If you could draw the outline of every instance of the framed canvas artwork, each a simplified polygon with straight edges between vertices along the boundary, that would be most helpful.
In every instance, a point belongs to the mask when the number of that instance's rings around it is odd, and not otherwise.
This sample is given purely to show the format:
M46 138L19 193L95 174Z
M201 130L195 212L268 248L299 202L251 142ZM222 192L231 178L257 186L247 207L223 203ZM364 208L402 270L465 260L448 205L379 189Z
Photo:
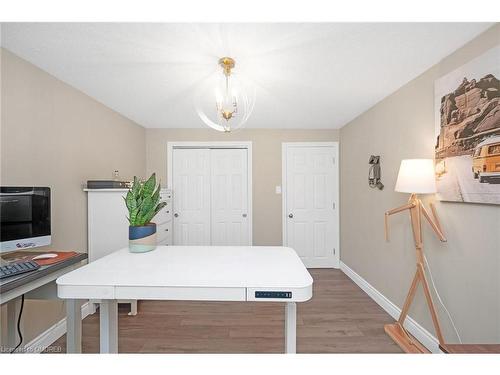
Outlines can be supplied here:
M435 156L438 199L445 201L493 204L500 204L500 46L496 46L480 56L437 80L435 84L435 127L436 135Z

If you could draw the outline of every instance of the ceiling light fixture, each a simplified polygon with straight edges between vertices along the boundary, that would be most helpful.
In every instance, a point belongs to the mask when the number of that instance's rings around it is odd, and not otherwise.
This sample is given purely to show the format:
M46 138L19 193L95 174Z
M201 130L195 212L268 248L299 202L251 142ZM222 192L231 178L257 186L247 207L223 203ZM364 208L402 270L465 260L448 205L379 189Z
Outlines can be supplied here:
M236 63L232 57L223 57L219 59L218 63L222 70L222 74L219 73L209 79L201 87L196 96L196 109L199 116L205 124L216 130L224 132L230 132L240 128L245 124L254 108L255 98L255 90L239 76L233 73Z

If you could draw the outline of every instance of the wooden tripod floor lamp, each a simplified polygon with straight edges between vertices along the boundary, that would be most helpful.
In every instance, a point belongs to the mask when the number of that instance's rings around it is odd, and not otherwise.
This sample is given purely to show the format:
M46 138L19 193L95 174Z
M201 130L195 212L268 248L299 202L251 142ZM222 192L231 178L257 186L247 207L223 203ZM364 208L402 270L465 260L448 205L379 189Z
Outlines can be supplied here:
M422 217L428 221L431 227L441 241L446 242L436 212L435 208L431 203L432 218L416 194L427 194L436 192L434 165L432 159L407 159L402 160L395 189L397 192L411 193L408 203L385 213L385 233L386 241L389 241L388 222L388 216L404 211L409 210L416 251L416 271L398 321L392 324L387 324L384 328L387 334L407 353L426 353L430 352L404 329L404 323L419 283L422 284L427 304L429 308L434 327L441 347L445 347L444 339L440 326L437 313L432 299L425 273L425 262L422 235Z

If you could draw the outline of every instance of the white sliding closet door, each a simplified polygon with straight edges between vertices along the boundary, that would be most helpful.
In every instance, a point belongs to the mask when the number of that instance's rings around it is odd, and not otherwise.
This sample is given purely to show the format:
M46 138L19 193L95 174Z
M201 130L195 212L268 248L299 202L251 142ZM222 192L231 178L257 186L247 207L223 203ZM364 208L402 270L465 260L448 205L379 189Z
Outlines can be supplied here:
M212 245L249 245L248 208L248 192L247 149L211 149L211 201L212 205L211 212L211 231Z
M172 175L174 227L173 241L174 245L251 245L250 231L251 217L249 210L249 184L248 150L244 148L174 148L172 152Z
M203 245L210 244L211 240L210 225L210 198L210 149L174 149L173 154L173 172L174 244L177 245Z

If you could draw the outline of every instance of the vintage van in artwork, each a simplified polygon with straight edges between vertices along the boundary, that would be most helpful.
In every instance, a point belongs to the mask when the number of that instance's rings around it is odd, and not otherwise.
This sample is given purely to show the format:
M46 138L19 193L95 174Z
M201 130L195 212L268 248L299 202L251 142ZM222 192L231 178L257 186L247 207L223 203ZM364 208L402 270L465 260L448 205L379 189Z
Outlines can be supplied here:
M484 139L485 140L478 144L474 150L472 170L474 177L482 183L487 182L491 183L493 182L500 183L500 136L495 136Z

